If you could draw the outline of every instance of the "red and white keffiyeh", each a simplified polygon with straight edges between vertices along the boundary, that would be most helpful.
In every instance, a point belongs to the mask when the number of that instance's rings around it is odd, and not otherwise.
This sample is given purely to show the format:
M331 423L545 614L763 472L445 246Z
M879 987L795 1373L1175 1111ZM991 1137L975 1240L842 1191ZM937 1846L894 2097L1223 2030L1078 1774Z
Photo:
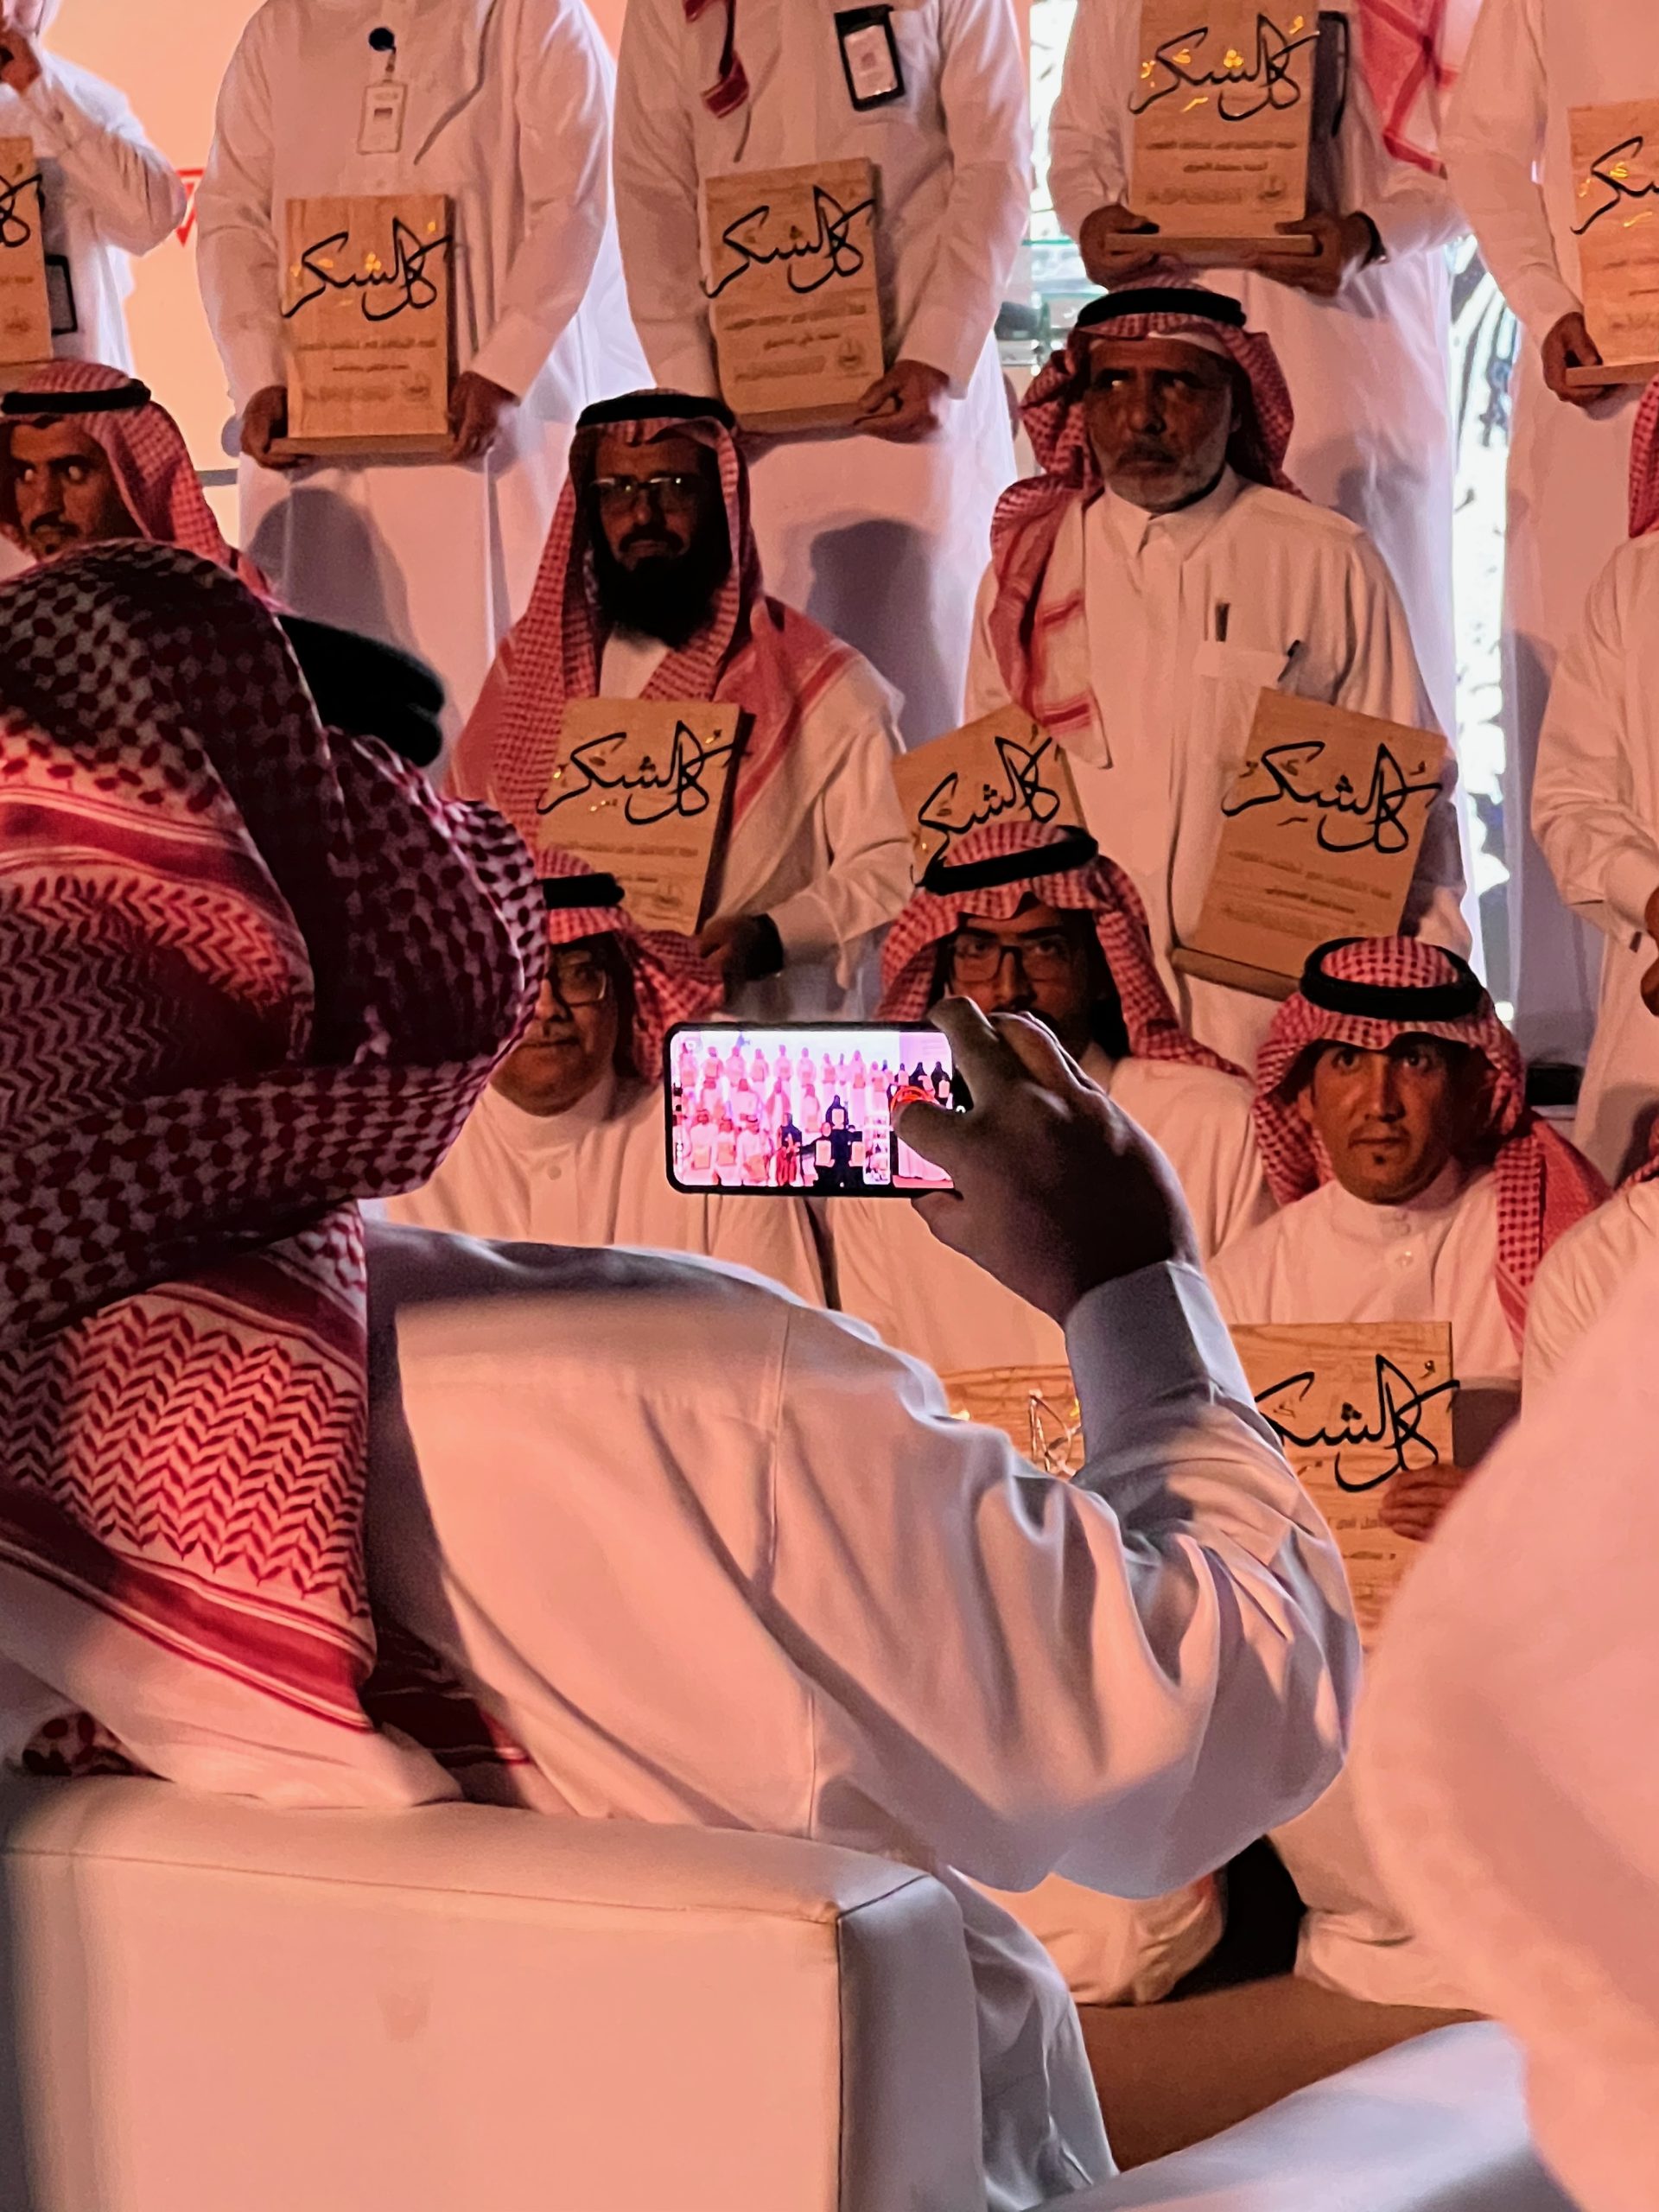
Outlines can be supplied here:
M632 1053L637 1074L646 1082L655 1082L661 1073L664 1042L669 1030L676 1022L696 1020L716 1011L723 1003L724 989L718 971L698 954L692 941L676 933L645 929L628 912L614 879L593 869L584 860L562 850L543 849L537 861L543 879L560 881L589 879L594 887L594 903L578 906L550 906L546 916L548 942L558 945L605 934L614 937L629 967L632 989Z
M713 5L724 8L724 33L715 77L702 94L702 105L718 119L732 114L749 99L750 87L744 67L735 48L736 0L682 0L686 22L696 23Z
M74 414L73 425L105 449L125 504L149 540L180 546L238 574L249 587L264 594L264 582L225 539L203 493L182 434L168 412L151 397L140 406ZM23 376L22 388L32 394L114 392L130 387L134 379L100 364L61 359L32 367ZM16 422L49 418L48 408L39 416L0 420L0 520L15 526L17 517L10 484L10 438Z
M1316 1005L1300 989L1281 1006L1257 1058L1254 1118L1266 1179L1276 1203L1286 1207L1331 1179L1332 1170L1321 1144L1296 1109L1310 1047L1327 1041L1382 1052L1402 1035L1422 1034L1471 1048L1485 1060L1487 1071L1477 1141L1492 1152L1498 1217L1497 1294L1517 1344L1522 1339L1529 1289L1544 1254L1560 1235L1605 1200L1608 1188L1593 1166L1528 1109L1521 1052L1483 989L1474 1014L1438 1019L1431 999L1421 1013L1338 1012ZM1338 941L1315 950L1307 964L1329 983L1389 995L1446 993L1473 983L1468 968L1451 952L1414 938L1394 937Z
M1659 378L1656 378L1648 387L1640 404L1633 428L1629 482L1629 530L1631 538L1643 537L1659 525Z
M776 775L805 717L855 658L851 649L798 613L766 596L750 516L747 472L734 436L723 420L677 395L640 394L640 412L620 416L617 403L605 403L603 421L579 424L570 451L569 469L529 605L512 636L512 676L504 708L476 715L459 742L448 784L457 795L486 798L501 809L532 844L538 842L538 809L558 760L566 702L596 697L605 635L592 574L590 490L601 439L608 435L642 450L667 435L691 437L715 454L734 563L708 622L683 647L665 655L640 696L655 701L728 701L743 709L749 721L733 779L731 822L737 827Z
M1386 150L1396 159L1437 176L1445 175L1440 148L1441 111L1463 60L1479 10L1480 0L1357 0L1355 13L1359 62Z
M531 1009L544 957L543 914L529 854L487 809L446 804L382 746L325 734L276 621L234 578L173 547L122 543L44 563L0 592L0 1649L89 1717L68 1732L70 1753L134 1710L200 1711L203 1735L287 1748L302 1800L315 1762L355 1772L365 1800L432 1795L409 1770L426 1762L373 1732L359 1698L375 1655L361 1554L367 1409L365 1262L355 1198L413 1188L432 1174ZM162 1770L200 1781L201 1744L164 1730Z
M1294 493L1283 466L1295 419L1291 397L1270 339L1236 325L1236 303L1217 298L1215 317L1181 303L1206 296L1183 284L1148 283L1135 291L1168 290L1171 308L1080 323L1030 387L1020 412L1043 474L1019 481L1003 493L995 512L990 538L996 591L988 620L991 642L1010 699L1025 708L1057 741L1099 750L1098 713L1090 683L1083 574L1056 575L1054 554L1068 515L1099 497L1104 486L1084 417L1090 351L1096 340L1185 339L1222 349L1242 372L1252 400L1252 417L1229 457L1241 474Z
M1030 855L1030 872L1011 881L962 890L918 888L897 916L888 934L882 957L883 996L877 1018L908 1025L924 1020L933 1001L933 983L939 945L953 937L965 916L995 922L1011 921L1028 899L1059 910L1086 912L1093 918L1100 947L1120 1002L1132 1056L1173 1061L1236 1076L1242 1071L1185 1033L1156 968L1145 910L1128 876L1112 861L1097 855L1081 864L1066 864L1077 845L1077 833L1011 820L979 828L950 848L950 866L965 868L1013 855Z

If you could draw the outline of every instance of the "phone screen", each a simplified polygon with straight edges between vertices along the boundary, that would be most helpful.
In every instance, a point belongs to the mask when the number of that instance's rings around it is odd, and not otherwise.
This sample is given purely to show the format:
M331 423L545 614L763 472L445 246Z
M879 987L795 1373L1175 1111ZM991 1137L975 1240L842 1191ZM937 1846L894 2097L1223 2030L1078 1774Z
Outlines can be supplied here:
M901 1105L916 1097L948 1106L957 1103L951 1046L943 1033L931 1027L862 1023L801 1023L764 1027L682 1024L668 1033L664 1065L669 1180L687 1193L714 1189L796 1197L895 1196L952 1188L950 1179L899 1140L893 1126Z

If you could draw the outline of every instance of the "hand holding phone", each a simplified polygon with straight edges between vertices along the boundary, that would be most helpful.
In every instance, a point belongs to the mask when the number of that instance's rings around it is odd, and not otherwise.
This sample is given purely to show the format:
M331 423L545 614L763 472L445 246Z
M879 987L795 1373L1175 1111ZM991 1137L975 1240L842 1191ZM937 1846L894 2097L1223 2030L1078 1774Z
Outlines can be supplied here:
M1023 1014L986 1016L967 1000L949 998L933 1010L933 1020L950 1042L972 1103L965 1112L946 1112L923 1102L905 1106L899 1117L902 1142L950 1176L952 1190L916 1197L913 1202L936 1236L1063 1325L1087 1291L1147 1266L1173 1259L1200 1264L1192 1219L1173 1171L1153 1141L1084 1074L1046 1028Z

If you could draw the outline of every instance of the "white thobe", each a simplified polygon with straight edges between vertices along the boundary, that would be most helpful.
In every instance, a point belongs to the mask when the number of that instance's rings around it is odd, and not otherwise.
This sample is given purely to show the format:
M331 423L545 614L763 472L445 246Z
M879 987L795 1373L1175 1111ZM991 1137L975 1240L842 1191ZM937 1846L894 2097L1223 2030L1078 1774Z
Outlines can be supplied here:
M712 1192L690 1197L668 1182L663 1097L660 1088L607 1077L573 1108L555 1116L531 1116L493 1088L486 1090L436 1174L420 1190L385 1201L378 1211L392 1222L495 1240L592 1247L620 1245L689 1253L753 1269L811 1302L822 1302L822 1280L810 1224L802 1202L778 1196L751 1201Z
M1168 516L1154 517L1109 492L1068 512L1052 558L1045 595L1057 601L1082 579L1094 691L1104 739L1104 757L1075 740L1066 748L1087 823L1108 855L1128 871L1146 906L1159 968L1190 1032L1243 1068L1250 1069L1275 1011L1274 1001L1178 974L1169 957L1197 928L1222 829L1221 801L1243 765L1260 691L1271 688L1418 728L1433 728L1403 607L1382 560L1363 531L1339 515L1263 486L1243 483L1230 469L1207 497ZM1463 953L1470 940L1459 907L1464 880L1451 798L1434 807L1402 926ZM995 579L988 573L981 593L969 688L969 713L990 712L1007 697L988 630Z
M1061 1326L964 1257L937 1241L912 1207L887 1199L829 1203L821 1215L832 1242L838 1306L873 1326L887 1344L920 1359L946 1378L988 1368L1063 1368L1067 1354ZM1113 1063L1096 1047L1084 1057L1084 1070L1158 1142L1182 1182L1205 1258L1271 1211L1254 1141L1249 1084L1212 1071L1135 1058ZM1154 2002L1207 1955L1222 1931L1215 1885L1207 1878L1170 1896L1135 1905L1052 1876L1026 1895L1002 1894L1002 1901L1047 1946L1080 2003Z
M855 645L901 694L905 741L915 745L958 721L975 591L988 550L990 514L1015 467L1008 410L992 333L1029 216L1029 92L1010 0L916 0L890 16L906 89L901 100L859 113L851 107L831 10L787 0L741 0L736 45L751 86L748 99L724 120L709 114L701 94L716 78L726 10L715 4L690 24L680 0L630 0L621 41L617 106L616 190L632 307L658 381L698 394L719 389L700 268L699 188L708 176L863 156L874 164L879 196L878 266L888 357L934 365L950 380L944 428L934 439L907 446L855 435L766 440L753 452L752 505L768 589Z
M1521 1357L1498 1300L1496 1183L1489 1170L1467 1178L1453 1165L1418 1199L1399 1207L1368 1204L1332 1181L1238 1240L1211 1269L1218 1303L1230 1325L1435 1320L1449 1324L1459 1389L1453 1418L1458 1462L1468 1466L1484 1452L1518 1406ZM1345 1777L1308 1813L1274 1834L1274 1841L1308 1910L1299 1942L1298 1971L1316 1982L1374 2002L1459 2008L1469 2004L1467 1990L1394 1906L1373 1866Z
M553 512L575 416L588 401L640 384L643 366L627 318L608 200L607 154L612 66L582 0L266 0L245 29L220 92L215 139L197 201L203 296L236 408L286 376L281 311L285 204L296 197L442 192L454 206L457 370L473 370L520 397L496 451L467 466L402 462L308 467L290 475L241 464L241 543L295 611L357 628L423 655L446 681L454 728L474 701L499 641L527 601ZM358 150L365 92L385 73L367 35L382 25L396 35L397 78L409 87L400 152L364 155Z
M1560 662L1539 745L1533 793L1533 828L1565 902L1603 932L1601 982L1596 1026L1580 1094L1574 1139L1610 1180L1617 1181L1645 1155L1647 1127L1659 1102L1659 1023L1640 998L1640 979L1656 952L1645 933L1644 908L1659 886L1659 537L1621 546L1590 593L1583 624Z
M1625 531L1630 433L1639 387L1584 411L1555 398L1543 384L1539 346L1557 321L1581 307L1568 112L1573 107L1659 95L1659 15L1648 0L1485 0L1443 135L1450 176L1485 261L1528 334L1516 378L1510 461L1506 574L1506 713L1510 747L1504 789L1511 886L1510 911L1516 1033L1527 1055L1583 1060L1591 1033L1597 959L1592 935L1564 914L1543 858L1526 836L1538 736L1556 657L1578 627L1589 588Z
M1623 1286L1659 1249L1659 1185L1646 1183L1617 1192L1602 1206L1560 1237L1543 1258L1529 1294L1522 1374L1528 1400L1561 1371L1580 1341L1599 1321Z
M1296 423L1286 466L1308 497L1361 524L1385 557L1408 610L1418 656L1441 728L1455 728L1457 661L1452 601L1452 527L1455 460L1450 405L1449 277L1445 248L1465 227L1446 185L1386 152L1362 68L1351 68L1336 150L1337 212L1363 211L1375 223L1387 257L1357 274L1337 300L1319 299L1249 272L1206 268L1201 282L1242 300L1249 325L1270 337L1293 394ZM1139 75L1141 0L1080 0L1051 126L1050 193L1063 226L1075 239L1090 213L1109 203L1128 204L1135 130L1128 105Z
M376 1601L433 1643L531 1753L520 1795L546 1812L785 1833L893 1857L939 1872L958 1895L979 2000L988 2200L1014 2212L1110 2171L1075 2012L1039 1944L949 1869L1011 1886L1053 1870L1144 1894L1194 1878L1324 1786L1334 1770L1357 1666L1334 1546L1261 1427L1202 1277L1184 1268L1150 1268L1090 1294L1071 1316L1067 1344L1094 1451L1075 1483L1035 1475L1001 1433L950 1420L936 1379L851 1323L708 1263L633 1254L499 1249L381 1230L371 1261L379 1395L372 1451L369 1553ZM388 1376L395 1319L406 1432Z
M26 94L0 86L0 138L29 138L40 168L46 208L44 245L48 257L60 258L69 291L53 283L54 352L58 357L87 359L130 372L133 365L124 305L132 286L130 256L148 254L183 223L187 204L185 188L166 159L149 143L123 93L76 64L42 52L42 75Z
M870 1009L878 989L879 938L912 889L910 842L890 770L899 743L892 690L866 662L855 657L801 715L794 736L761 794L728 836L709 902L710 918L769 914L779 931L787 964L779 975L742 987L730 1003L732 1014L749 1021L858 1018ZM659 641L617 630L608 637L601 654L598 696L639 697L667 651ZM477 711L475 728L499 721L511 685L515 652L511 637L503 642Z

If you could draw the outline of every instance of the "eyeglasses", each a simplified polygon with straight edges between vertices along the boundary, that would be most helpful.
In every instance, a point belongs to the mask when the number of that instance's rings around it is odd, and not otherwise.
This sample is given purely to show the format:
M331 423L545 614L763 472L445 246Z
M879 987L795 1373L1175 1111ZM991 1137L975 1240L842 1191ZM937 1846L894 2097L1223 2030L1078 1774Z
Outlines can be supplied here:
M550 949L545 978L556 995L567 1008L599 1004L609 995L610 976L603 964L590 953L584 950Z
M642 478L618 474L594 478L591 486L594 498L601 508L612 513L632 510L641 498L664 512L689 512L703 487L703 478L696 473L662 473Z
M1061 934L1039 935L1012 944L982 935L964 932L952 939L951 963L955 980L969 983L988 982L999 978L1004 960L1013 960L1033 983L1061 980L1073 973L1077 956L1071 939Z

